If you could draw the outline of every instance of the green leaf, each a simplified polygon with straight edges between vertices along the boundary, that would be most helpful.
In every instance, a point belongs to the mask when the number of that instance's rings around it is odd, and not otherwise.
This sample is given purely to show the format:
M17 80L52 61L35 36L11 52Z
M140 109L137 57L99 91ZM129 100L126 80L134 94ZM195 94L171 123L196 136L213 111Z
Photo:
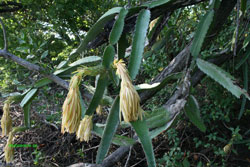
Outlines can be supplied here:
M49 52L48 50L47 50L43 52L41 56L41 59L43 59L47 57Z
M250 45L248 45L247 49L246 47L246 52L243 58L241 58L240 62L234 67L237 69L239 69L241 66L243 64L247 61L250 55ZM242 49L240 52L244 52ZM239 53L240 55L242 54L240 53Z
M114 24L109 37L110 44L114 45L115 44L117 43L121 36L123 31L124 25L124 21L128 12L129 11L123 8L120 11L118 18Z
M248 64L249 63L245 62L243 67L243 71L244 85L244 89L247 90L248 90ZM242 102L240 112L238 116L239 121L240 120L245 110L246 101L246 97L244 96L242 100Z
M221 0L213 0L212 4L211 4L209 9L214 9L215 11L219 9L221 2Z
M108 80L106 76L108 76L102 74L99 78L97 82L97 84L96 89L91 101L85 114L88 115L92 115L95 111L99 104L104 94L104 92L108 84Z
M53 74L57 75L67 72L71 73L72 71L76 70L78 66L83 65L88 65L93 63L97 63L97 62L101 61L101 58L97 56L88 56L90 57L85 57L74 62L68 65L70 66L67 67L62 69L56 70Z
M81 54L86 48L89 42L93 40L99 33L103 31L103 28L107 22L114 18L114 16L118 13L119 13L122 8L123 7L117 7L113 8L108 11L100 18L99 19L92 27L88 32L84 39L83 40L80 45L75 52L71 53L71 55L75 55L73 54L77 53Z
M62 60L56 68L57 69L63 68L64 67L68 64L68 60L64 60L63 62Z
M170 127L173 123L175 119L175 116L174 119L170 119L166 124L151 131L150 130L150 135L151 139L155 138L156 137L163 132L170 128Z
M36 88L39 88L51 83L53 82L51 80L47 78L42 78L44 79L41 79L34 84L35 89Z
M210 25L213 19L214 14L214 10L209 10L203 17L200 22L194 36L194 41L193 39L192 45L190 49L190 51L192 55L195 59L197 58L201 50L202 46L203 43L205 38Z
M112 138L112 143L118 146L131 146L137 142L131 138L124 136L118 135L114 135L113 140ZM103 128L99 127L95 125L94 126L92 132L96 135L100 137L102 137L103 133Z
M187 116L193 124L203 132L207 131L206 130L206 128L203 122L203 121L200 116L200 112L198 103L194 96L190 95L188 99L187 104L185 106L185 112Z
M112 143L113 143L120 146L131 146L135 144L137 142L133 139L125 136L118 135L114 135L114 137L112 141Z
M87 56L89 57L85 57L74 62L70 64L69 63L69 67L75 67L81 65L88 64L100 61L102 59L100 57L96 56Z
M24 123L27 128L30 128L30 111L31 103L34 98L36 95L38 89L31 89L24 97L21 102L20 105L23 108L24 112Z
M139 14L137 20L135 28L135 33L133 39L132 50L128 67L132 81L135 78L139 71L143 53L144 49L145 42L146 38L147 31L150 19L150 11L148 10L143 9Z
M113 46L112 45L108 45L105 49L104 52L102 65L106 68L109 68L111 63L113 62L115 54L115 50Z
M161 48L165 46L166 42L167 42L165 38L160 40L159 40L156 42L155 43L152 47L152 49L155 53L159 51ZM170 29L167 31L171 30L173 29Z
M30 102L30 101L35 95L38 90L37 88L33 88L35 89L31 89L24 97L20 104L21 107L23 108L26 104Z
M106 88L108 84L108 73L102 73L99 78L98 77L96 89L92 99L87 110L85 114L87 115L91 115L93 114L100 103L104 94ZM115 52L113 47L114 46L110 45L106 47L104 52L102 65L106 68L109 68L112 61L113 61Z
M146 156L148 167L156 167L155 157L154 154L151 138L149 134L148 128L145 120L136 120L138 121L131 122L131 124L135 130L136 133L139 138L143 148L144 152Z
M181 78L183 74L180 71L179 73L175 73L170 75L163 80L163 81L159 83L160 82L156 83L152 84L152 85L144 83L145 84L136 85L135 87L138 92L149 91L156 91L162 89L164 87L165 87L166 84L172 81L175 81Z
M30 101L23 106L24 114L24 121L25 127L30 128L30 115L31 101Z
M23 46L21 47L17 47L15 50L26 54L29 53L29 47L27 46Z
M153 111L153 113L149 115L147 119L146 118L147 125L149 129L156 128L163 126L168 122L170 121L170 113L163 107L159 108L157 110Z
M108 151L113 137L118 126L119 122L119 96L117 96L113 104L107 119L107 122L105 127L104 132L102 136L101 142L99 146L96 158L96 163L100 164L104 159Z
M185 158L182 163L183 165L183 167L190 167L190 162L189 164L188 158Z
M223 70L217 66L208 62L205 61L201 59L197 59L197 64L200 70L207 74L209 76L213 79L220 84L239 99L242 94L245 95L250 101L250 99L249 95L248 95L246 90L240 88L239 86L235 85L235 81L231 75Z
M241 48L245 49L248 45L249 46L248 44L250 43L250 33L246 34L249 35L244 39L243 43L243 47ZM249 49L249 48L248 47L248 49Z
M174 0L157 0L152 2L151 2L147 4L143 4L143 6L145 6L151 9L152 8L158 7L164 5L165 5L171 2L172 1Z
M240 5L241 3L241 8L240 9L242 12L244 14L246 10L247 6L247 0L241 0Z
M126 36L127 35L123 34L122 35L118 42L117 48L118 52L117 50L118 54L118 58L119 60L124 58L125 56L126 48L129 47L129 44L126 38Z
M86 111L86 105L83 100L81 93L80 94L80 98L81 112L81 118L83 119L85 115Z

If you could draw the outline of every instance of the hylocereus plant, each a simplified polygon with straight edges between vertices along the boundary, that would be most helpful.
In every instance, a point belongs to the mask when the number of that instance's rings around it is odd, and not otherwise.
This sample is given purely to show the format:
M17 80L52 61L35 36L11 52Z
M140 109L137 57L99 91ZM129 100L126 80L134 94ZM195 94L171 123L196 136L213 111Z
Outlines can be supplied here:
M111 143L121 146L131 146L138 142L141 143L147 160L148 166L152 167L156 166L155 158L151 140L170 127L176 119L183 109L189 118L201 131L205 132L206 128L200 116L197 100L189 93L191 73L199 68L203 72L220 84L238 98L243 95L245 101L250 98L246 90L241 88L235 84L235 79L229 74L217 66L204 60L199 56L205 42L207 42L206 36L210 36L215 28L224 15L220 15L220 11L221 3L227 3L227 0L216 0L212 1L207 12L201 19L197 27L190 45L184 51L184 52L170 63L170 72L159 76L158 83L134 85L133 82L136 78L139 72L141 65L144 56L149 56L159 48L159 43L155 43L150 50L147 50L147 39L153 38L154 31L157 31L162 20L161 13L164 8L170 9L176 3L183 3L182 1L164 0L158 0L135 7L130 8L122 7L116 7L111 9L101 16L86 34L79 47L70 54L68 61L64 61L58 65L58 67L53 74L47 74L44 69L40 71L45 77L37 82L28 90L24 93L18 96L17 101L21 101L20 104L24 111L24 116L25 128L17 129L11 127L11 119L9 115L9 109L10 101L6 102L4 108L4 116L1 122L3 130L3 135L9 135L8 144L12 143L15 132L30 127L30 106L39 89L53 81L68 89L68 93L62 107L62 116L61 133L75 133L78 140L88 142L91 138L91 134L99 135L101 139L96 158L96 163L101 164L105 158L109 150ZM177 83L178 87L173 91L173 95L165 104L149 114L143 111L140 103L147 98L159 90L167 85L171 81ZM102 56L92 56L84 57L70 64L70 58L82 55L87 51L89 46L96 38L108 29L108 38ZM86 76L92 77L95 81L95 87L89 91L93 94L92 95L89 102L84 101L84 93L81 93L80 89ZM104 125L101 126L92 120L95 112L100 115L102 106L107 106L109 109L109 114ZM118 135L116 132L121 123L126 127L130 126L134 129L135 133L133 138ZM9 162L13 159L13 149L6 147L6 161ZM107 90L110 85L114 86L119 92L111 96ZM59 79L71 75L65 79L70 79L70 84ZM131 45L131 52L126 53L126 49ZM127 22L132 23L136 26L126 26ZM248 48L248 42L243 49ZM128 33L133 29L133 34ZM246 62L240 62L239 66ZM113 26L108 27L109 23ZM160 17L153 21L156 17Z

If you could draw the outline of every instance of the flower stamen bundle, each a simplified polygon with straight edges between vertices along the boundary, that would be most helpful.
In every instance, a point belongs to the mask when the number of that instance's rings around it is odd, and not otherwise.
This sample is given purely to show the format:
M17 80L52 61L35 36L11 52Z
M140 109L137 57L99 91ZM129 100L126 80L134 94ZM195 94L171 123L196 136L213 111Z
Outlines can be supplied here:
M92 118L94 116L85 115L83 119L81 120L79 128L77 132L77 139L80 139L80 141L84 141L83 140L87 142L89 141L91 135L91 131L93 127Z
M4 112L1 120L2 136L6 136L11 132L12 128L12 120L10 116L10 103L7 99L7 101L5 101L3 109Z
M121 111L125 122L129 122L138 120L139 118L142 119L142 110L140 107L140 98L132 83L131 79L126 68L125 64L123 60L115 60L114 63L114 65L117 69L116 73L121 79L120 98L120 109ZM121 118L121 112L120 114L120 120Z
M81 115L80 95L79 89L79 85L81 81L83 73L77 73L77 74L73 76L70 82L70 86L69 91L63 105L62 122L61 132L64 133L65 131L71 133L72 133L76 132L79 126Z

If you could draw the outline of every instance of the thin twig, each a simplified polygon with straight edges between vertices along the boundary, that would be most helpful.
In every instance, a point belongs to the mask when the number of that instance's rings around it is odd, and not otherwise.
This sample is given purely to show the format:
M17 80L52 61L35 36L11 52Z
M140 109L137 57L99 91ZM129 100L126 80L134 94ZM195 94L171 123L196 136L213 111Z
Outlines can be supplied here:
M7 40L5 27L3 22L1 18L0 19L0 23L2 27L3 31L4 43L4 50L8 51L7 50L8 48L7 44Z
M208 160L206 161L210 163L211 162L208 157L204 154L200 153L191 153L190 156L193 155L198 155L202 156L205 160Z
M144 158L135 164L130 167L133 167L146 160L146 158Z
M127 167L131 154L132 146L130 146L129 155L128 156L124 167Z

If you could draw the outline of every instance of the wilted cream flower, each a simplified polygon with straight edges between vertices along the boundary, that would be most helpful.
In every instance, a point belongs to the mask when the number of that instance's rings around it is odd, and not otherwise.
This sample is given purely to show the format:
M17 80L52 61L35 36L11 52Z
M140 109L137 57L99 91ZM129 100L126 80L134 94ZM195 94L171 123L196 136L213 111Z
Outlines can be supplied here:
M14 155L14 149L12 145L13 145L13 133L11 132L10 131L6 146L4 147L5 159L6 162L9 163L12 161L13 161Z
M82 78L82 73L77 73L79 74L74 75L71 80L70 82L70 86L68 94L66 99L65 100L63 105L62 122L61 132L64 133L65 131L71 133L72 133L76 132L79 126L81 115L80 95L79 88L79 84Z
M102 107L103 106L99 105L98 106L96 109L96 111L97 115L101 115L102 113Z
M6 101L4 104L3 110L4 112L1 120L2 136L7 136L12 129L12 120L10 116L10 105L9 101Z
M91 131L93 127L92 118L94 116L85 115L83 119L81 120L80 125L77 132L77 139L80 139L80 141L84 141L83 140L87 142L89 141L91 135Z
M230 144L228 144L225 146L224 146L223 150L227 155L230 151L232 146L231 142Z
M125 122L129 122L138 120L138 118L142 119L142 110L140 107L140 98L132 83L131 79L125 66L125 64L123 60L118 60L120 61L115 60L114 63L114 65L117 69L116 73L121 79L120 99L120 109L121 111ZM120 120L121 118L121 113L120 115Z

